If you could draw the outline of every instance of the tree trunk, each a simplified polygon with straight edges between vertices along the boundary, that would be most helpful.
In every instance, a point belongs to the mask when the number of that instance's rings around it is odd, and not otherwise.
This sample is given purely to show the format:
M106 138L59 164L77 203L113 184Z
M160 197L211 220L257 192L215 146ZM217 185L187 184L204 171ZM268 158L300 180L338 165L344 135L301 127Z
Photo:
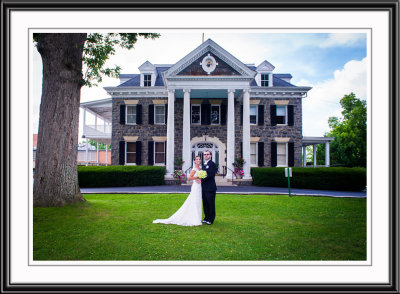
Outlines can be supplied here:
M40 107L40 113L33 193L33 206L60 206L85 201L81 194L78 182L77 161L77 149L78 143L79 121L80 89L83 84L82 71L82 59L83 47L87 34L40 34L37 45L43 64L43 73L42 96Z

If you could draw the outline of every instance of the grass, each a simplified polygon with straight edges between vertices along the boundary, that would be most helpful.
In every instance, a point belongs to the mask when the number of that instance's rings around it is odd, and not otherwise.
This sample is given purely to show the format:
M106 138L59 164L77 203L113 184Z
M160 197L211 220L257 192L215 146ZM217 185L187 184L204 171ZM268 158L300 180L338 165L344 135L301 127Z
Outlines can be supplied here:
M33 219L33 248L34 260L220 260L326 260L366 260L366 199L306 197L273 196L257 195L216 195L216 220L212 226L185 227L151 223L156 218L169 218L182 204L188 195L180 194L150 194L140 195L108 194L106 195L85 195L86 203L57 208L34 208Z

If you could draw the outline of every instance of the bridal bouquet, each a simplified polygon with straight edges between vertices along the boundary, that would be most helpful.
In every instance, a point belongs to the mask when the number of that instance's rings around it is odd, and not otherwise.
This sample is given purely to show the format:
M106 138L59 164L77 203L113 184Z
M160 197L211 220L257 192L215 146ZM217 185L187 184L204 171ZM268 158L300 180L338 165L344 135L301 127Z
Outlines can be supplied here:
M199 179L203 179L207 177L207 172L203 170L199 170L201 171L198 171L197 176Z

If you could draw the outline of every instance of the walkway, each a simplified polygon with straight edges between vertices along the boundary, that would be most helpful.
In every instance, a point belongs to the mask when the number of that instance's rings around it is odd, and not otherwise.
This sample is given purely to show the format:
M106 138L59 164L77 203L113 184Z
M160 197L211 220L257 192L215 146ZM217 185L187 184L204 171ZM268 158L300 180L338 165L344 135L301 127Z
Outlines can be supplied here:
M190 192L190 186L168 185L163 185L159 186L122 187L104 188L81 188L81 192L85 194L154 194L161 193L159 194L170 193L177 194L182 193L186 194ZM219 186L216 194L245 194L268 195L288 195L288 188L270 187L244 186ZM300 189L291 189L291 194L294 196L313 196L336 197L362 198L366 198L366 192L357 192L335 191L320 190Z

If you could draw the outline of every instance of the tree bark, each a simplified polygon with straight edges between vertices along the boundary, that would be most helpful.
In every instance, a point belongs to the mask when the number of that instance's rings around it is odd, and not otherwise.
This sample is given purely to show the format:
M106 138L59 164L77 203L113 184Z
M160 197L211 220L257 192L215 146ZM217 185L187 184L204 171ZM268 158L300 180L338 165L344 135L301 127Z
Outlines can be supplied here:
M87 34L40 34L37 45L43 64L43 79L37 147L33 193L33 206L60 206L85 201L81 194L78 182L77 161L77 149L78 143L79 121L80 90L83 84L82 71L82 58L83 48Z

